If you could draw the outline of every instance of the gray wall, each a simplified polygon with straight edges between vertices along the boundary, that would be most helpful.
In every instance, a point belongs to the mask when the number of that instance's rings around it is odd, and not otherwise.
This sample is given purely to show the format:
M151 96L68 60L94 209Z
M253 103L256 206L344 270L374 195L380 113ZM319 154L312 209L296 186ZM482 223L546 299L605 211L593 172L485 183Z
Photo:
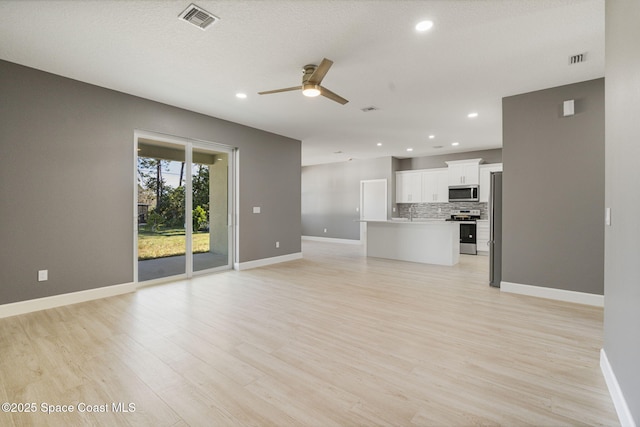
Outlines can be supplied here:
M490 150L484 150L468 152L444 154L443 155L408 158L399 160L399 170L414 170L425 169L442 168L447 167L445 161L450 161L470 159L479 158L483 158L483 164L488 163L502 163L502 149L492 149Z
M612 222L610 227L605 227L605 295L604 348L636 425L640 425L640 269L639 265L640 259L640 227L637 216L640 211L640 168L637 163L640 158L640 72L640 51L637 44L640 39L640 1L616 1L606 3L606 196L606 205L612 209Z
M503 263L502 280L509 282L603 295L604 265L604 236L603 223L604 201L604 78L503 98L503 156L504 172L503 195ZM569 117L561 117L563 100L575 99L576 115Z
M302 235L309 236L358 240L360 236L359 212L355 211L360 205L360 180L387 179L388 211L390 217L395 184L392 178L393 161L391 157L384 157L375 159L357 160L346 162L308 166L302 167ZM322 231L327 228L327 234Z
M133 140L134 128L221 143L240 148L239 262L300 252L300 181L301 147L298 141L173 107L46 73L0 60L0 237L0 304L125 283L133 282ZM49 269L49 281L37 283L39 269ZM262 213L258 215L252 213L252 206L262 206ZM280 249L275 248L275 240L281 241Z

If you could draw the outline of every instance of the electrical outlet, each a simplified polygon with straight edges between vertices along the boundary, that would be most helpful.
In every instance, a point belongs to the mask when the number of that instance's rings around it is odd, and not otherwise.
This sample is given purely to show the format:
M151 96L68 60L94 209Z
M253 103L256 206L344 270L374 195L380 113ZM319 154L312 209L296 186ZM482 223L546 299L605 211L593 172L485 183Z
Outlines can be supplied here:
M327 233L327 228L324 228L323 232L326 233Z
M42 282L43 281L47 281L48 279L48 270L39 270L38 273L38 281Z
M279 241L276 241L275 247L278 248L280 247L280 245Z

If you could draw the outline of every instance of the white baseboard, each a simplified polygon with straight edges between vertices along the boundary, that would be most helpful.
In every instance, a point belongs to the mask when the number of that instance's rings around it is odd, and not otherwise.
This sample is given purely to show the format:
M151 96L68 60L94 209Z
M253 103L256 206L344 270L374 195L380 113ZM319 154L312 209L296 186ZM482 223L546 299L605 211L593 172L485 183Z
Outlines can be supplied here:
M289 254L286 255L250 261L239 263L234 263L234 269L239 271L254 268L285 262L300 259L303 257L301 252L297 253Z
M116 285L103 287L58 295L0 305L0 318L4 318L17 315L58 307L73 304L109 297L136 291L136 283L127 283Z
M500 285L500 289L502 292L506 292L532 296L556 300L581 304L600 307L604 307L604 296L595 294L551 288L514 283L502 281Z
M360 245L362 244L361 240L345 239L335 238L331 238L312 236L302 236L302 240L312 241L316 241L330 243L336 243L345 244Z
M636 424L634 420L618 383L617 379L609 362L604 349L601 349L600 356L600 366L603 374L611 397L613 402L620 422L622 427L636 427Z
M109 297L136 291L138 283L129 283L103 287L75 292L0 305L0 318L4 318L57 307L79 303ZM299 259L303 257L301 252L281 256L234 264L235 270L243 270ZM165 283L168 281L161 281L153 284Z

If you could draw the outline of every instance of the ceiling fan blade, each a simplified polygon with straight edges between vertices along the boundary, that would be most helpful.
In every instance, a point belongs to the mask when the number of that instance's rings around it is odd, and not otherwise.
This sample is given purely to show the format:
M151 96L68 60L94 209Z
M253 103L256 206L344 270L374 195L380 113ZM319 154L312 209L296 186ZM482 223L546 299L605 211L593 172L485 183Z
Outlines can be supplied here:
M330 99L343 105L349 102L349 101L345 99L324 87L321 86L321 95L322 95Z
M274 90L268 91L258 92L259 95L261 95L277 93L289 91L300 90L302 89L302 86L294 86L296 87L292 87Z
M323 79L333 64L333 62L325 57L320 64L309 78L308 83L313 84L320 84Z

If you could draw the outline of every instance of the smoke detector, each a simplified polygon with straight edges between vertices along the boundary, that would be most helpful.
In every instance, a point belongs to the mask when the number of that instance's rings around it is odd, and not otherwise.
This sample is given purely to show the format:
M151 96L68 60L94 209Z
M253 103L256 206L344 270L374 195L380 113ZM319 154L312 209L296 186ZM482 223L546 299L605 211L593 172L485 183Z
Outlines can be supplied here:
M179 19L190 23L203 30L207 29L211 25L215 23L221 19L210 13L195 4L191 4L179 15Z

